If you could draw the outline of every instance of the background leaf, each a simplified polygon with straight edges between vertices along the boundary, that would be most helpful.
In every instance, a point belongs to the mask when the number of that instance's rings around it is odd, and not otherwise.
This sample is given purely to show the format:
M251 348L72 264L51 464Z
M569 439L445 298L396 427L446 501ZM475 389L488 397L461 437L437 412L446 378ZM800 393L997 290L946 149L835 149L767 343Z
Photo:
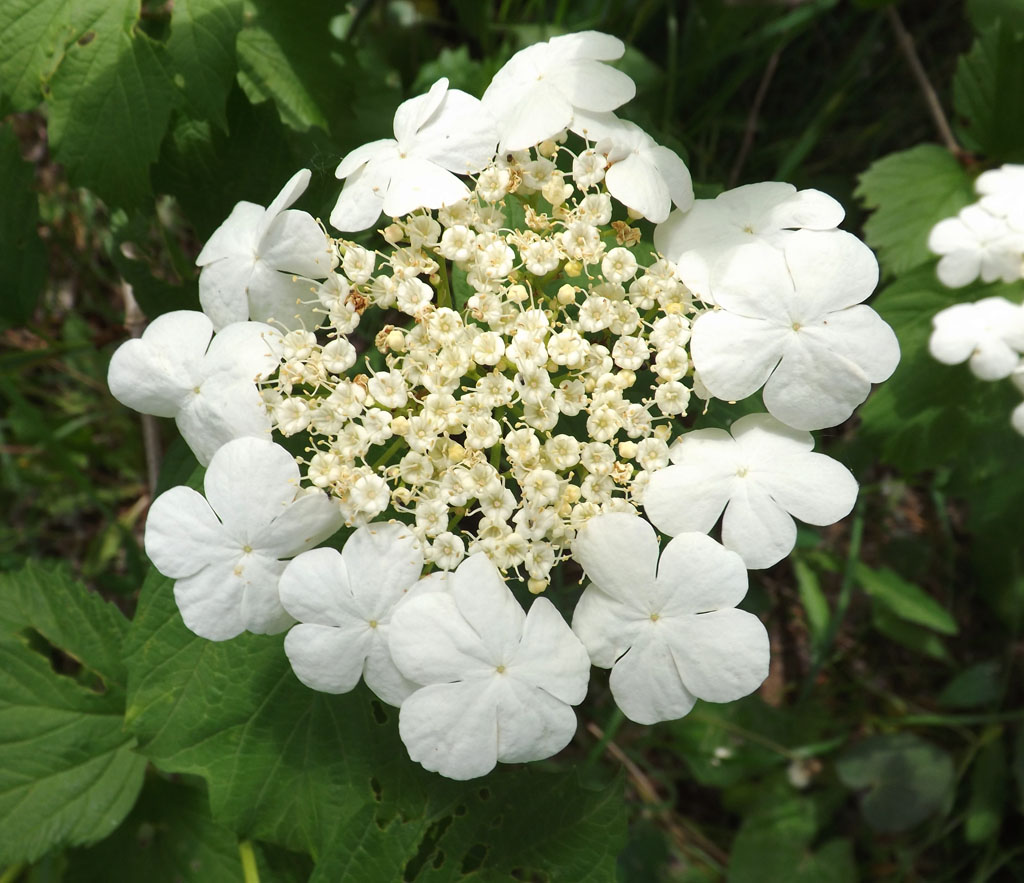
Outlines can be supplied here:
M954 778L953 764L948 754L936 746L909 733L904 732L871 737L843 752L837 764L838 776L847 787L863 791L860 806L865 819L874 830L886 833L903 831L916 825L938 809L949 798Z
M33 633L15 632L16 627L35 627L61 649L80 653L83 660L108 674L114 666L108 656L118 651L124 626L102 601L59 573L30 568L22 573L0 577L0 601L5 628L0 636L0 865L35 860L55 847L90 843L108 836L131 809L142 783L146 761L134 751L135 740L123 731L123 694L114 689L98 693L69 676L57 674L44 654L50 648L30 646ZM60 623L54 604L70 617Z
M935 259L926 246L931 228L939 221L955 214L975 199L970 178L956 158L947 150L937 145L923 144L908 150L892 154L876 161L859 176L856 195L868 209L874 210L864 225L864 235L869 245L878 252L880 262L886 274L902 274Z
M11 126L0 126L0 181L4 182L4 197L0 203L0 269L3 273L3 292L0 296L0 323L7 322L17 324L28 321L45 284L47 268L45 249L37 233L38 205L34 184L34 171L32 166L22 160L17 137Z

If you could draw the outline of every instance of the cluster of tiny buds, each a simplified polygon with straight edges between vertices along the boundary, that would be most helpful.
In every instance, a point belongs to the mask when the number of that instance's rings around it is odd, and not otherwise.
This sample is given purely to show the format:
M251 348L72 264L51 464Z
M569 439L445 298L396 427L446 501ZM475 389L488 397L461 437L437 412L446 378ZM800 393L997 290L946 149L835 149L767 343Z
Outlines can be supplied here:
M553 141L497 160L477 176L473 198L431 213L421 212L393 222L382 233L392 249L376 253L347 240L334 240L339 266L315 292L323 318L317 330L296 330L284 335L281 369L263 393L277 430L285 437L307 432L311 445L302 461L308 482L337 496L350 525L367 524L391 509L414 530L434 568L452 570L467 555L483 550L502 571L516 570L534 593L543 592L579 527L598 513L636 512L651 474L668 465L674 423L687 413L692 393L708 398L692 370L687 348L692 318L700 309L670 263L652 253L644 267L634 252L641 233L626 221L612 221L612 200L601 187L607 160L590 148L573 157L571 172L562 172L555 161L566 148ZM372 347L350 339L366 310L378 312Z

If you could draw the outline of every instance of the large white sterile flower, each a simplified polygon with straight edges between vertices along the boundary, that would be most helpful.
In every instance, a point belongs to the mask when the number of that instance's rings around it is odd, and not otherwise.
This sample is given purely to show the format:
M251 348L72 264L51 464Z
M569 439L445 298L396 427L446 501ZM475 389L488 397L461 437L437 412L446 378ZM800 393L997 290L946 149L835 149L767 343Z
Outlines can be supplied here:
M790 232L797 229L831 230L844 219L844 210L838 202L822 192L810 189L799 191L791 184L780 182L763 182L738 187L721 193L714 199L697 199L688 211L676 211L655 230L655 245L664 256L677 264L677 274L690 290L709 303L715 303L715 293L711 289L709 273L723 256L752 241L763 241L779 246Z
M277 351L281 334L266 324L251 322L233 323L214 335L213 324L205 314L193 311L176 311L157 317L139 338L124 342L113 355L108 369L108 385L117 401L142 413L174 418L183 437L201 464L206 465L220 446L231 439L247 436L270 438L271 421L255 381L269 376L279 365Z
M267 208L245 201L236 204L230 216L212 235L196 259L196 265L202 268L199 281L200 303L216 328L251 318L260 321L273 320L289 329L316 325L313 308L317 303L309 279L324 279L330 274L335 258L333 247L314 218L307 213L289 208L305 190L310 180L310 171L303 169L294 175Z
M867 396L872 384L889 378L899 361L899 343L891 328L869 307L859 303L870 295L878 280L878 264L871 250L854 236L843 231L804 231L789 234L781 250L765 243L751 243L722 258L711 279L719 309L700 314L694 322L690 344L693 363L707 389L716 397L728 401L743 399L764 386L763 400L768 411L786 424L801 429L816 429L842 423Z
M655 223L667 220L673 205L684 212L694 204L694 197L691 176L684 162L670 149L659 145L635 123L618 119L613 113L593 114L577 111L572 126L572 130L595 142L596 151L605 156L609 164L604 180L609 193L621 203Z
M394 117L394 139L383 139L365 144L346 155L337 168L336 177L347 180L330 218L331 224L343 232L363 230L374 224L382 212L391 217L400 217L421 208L438 209L469 198L469 188L456 175L481 171L493 157L497 136L494 121L478 99L462 91L448 88L448 79L442 78L433 85L428 93L402 102Z
M652 474L642 500L647 516L660 531L672 536L690 531L709 532L722 514L722 543L739 554L748 568L765 568L781 560L792 550L797 535L793 518L819 526L831 524L848 515L855 502L859 485L847 468L828 456L812 452L814 442L810 433L790 428L767 414L751 414L734 421L730 433L720 429L701 429L682 434L669 451L673 464Z
M1017 368L1024 349L1024 308L1001 297L989 297L976 302L956 304L941 311L933 319L933 331L929 341L929 350L935 359L945 364L953 365L968 361L969 368L979 379L996 380L1010 376Z
M613 513L592 518L577 532L572 553L591 580L577 604L571 625L586 647L595 666L611 668L610 687L616 703L629 719L647 724L684 717L698 698L715 702L733 701L755 690L767 677L769 665L769 640L764 626L756 616L735 608L747 591L747 575L741 558L702 533L682 533L669 542L660 557L658 539L650 524L635 515Z
M1006 164L999 168L983 172L975 182L975 190L982 195L980 205L987 211L994 215L1005 218L1010 227L1019 232L1024 232L1024 165Z
M612 111L634 97L635 85L628 75L601 62L619 59L625 51L624 43L615 37L592 30L556 37L520 50L498 71L482 97L484 107L498 123L500 134L499 152L504 153L532 147L570 127L577 111L604 112Z
M410 588L420 591L441 585L436 577L420 580L425 558L413 533L407 526L396 523L375 523L357 529L347 541L342 552L326 547L305 552L289 562L280 580L280 597L285 610L298 621L285 638L285 651L298 678L310 688L331 693L349 692L362 676L369 688L385 702L397 706L419 686L404 678L392 660L388 645L391 616L396 605L409 596Z
M293 621L281 604L277 585L287 559L308 550L337 531L343 522L339 507L322 492L302 492L299 487L299 469L293 457L284 449L269 441L243 437L223 445L214 455L204 477L205 496L183 485L161 494L150 508L145 531L145 549L157 570L175 580L174 595L185 624L196 634L211 640L227 640L246 630L260 634L284 631Z
M526 615L495 567L482 552L467 558L446 580L447 591L425 593L408 599L395 610L391 620L390 647L393 659L405 677L424 686L402 702L398 731L412 759L450 778L464 780L487 774L498 761L512 763L547 758L568 744L577 726L573 707L585 698L590 665L586 650L548 599L537 598Z
M935 270L941 282L948 287L962 287L972 282L980 276L983 282L989 283L999 279L1007 283L1021 278L1024 258L1024 231L1016 231L1010 227L1006 218L995 216L977 203L964 208L954 217L944 219L934 226L929 234L928 247L934 253L942 256Z

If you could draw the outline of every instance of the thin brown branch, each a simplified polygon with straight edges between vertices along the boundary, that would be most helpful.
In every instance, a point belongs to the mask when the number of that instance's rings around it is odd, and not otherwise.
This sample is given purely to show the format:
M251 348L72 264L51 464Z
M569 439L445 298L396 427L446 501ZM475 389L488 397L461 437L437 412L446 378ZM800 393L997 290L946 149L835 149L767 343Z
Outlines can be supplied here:
M776 71L782 51L782 47L778 47L770 57L764 71L747 118L743 137L737 157L729 177L728 185L730 189L736 186L740 178L742 170L753 144L761 108L765 99L768 89Z
M921 91L939 134L939 138L950 152L959 159L965 152L956 140L937 94L918 56L913 38L902 21L894 5L885 7L885 12L904 57Z
M605 745L605 751L623 767L641 801L650 808L667 831L681 852L688 855L697 850L713 860L723 867L728 864L728 855L698 831L685 828L671 810L665 807L665 802L650 779L614 741L608 740ZM588 722L585 727L599 741L604 740L604 732L596 723Z
M161 458L161 446L157 419L151 415L143 414L141 420L147 471L147 483L151 498L155 495L159 473ZM145 317L135 298L131 285L126 281L122 281L122 294L125 306L125 324L132 338L140 338L146 324Z

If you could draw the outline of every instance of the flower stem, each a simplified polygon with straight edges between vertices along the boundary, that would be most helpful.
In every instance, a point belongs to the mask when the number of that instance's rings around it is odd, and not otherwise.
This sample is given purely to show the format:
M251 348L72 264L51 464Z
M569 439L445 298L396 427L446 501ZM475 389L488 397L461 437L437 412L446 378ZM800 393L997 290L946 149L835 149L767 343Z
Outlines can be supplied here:
M243 870L244 879L244 883L260 883L259 873L251 840L243 840L238 843L238 848Z
M440 281L437 292L437 302L439 307L455 308L453 293L451 289L446 259L442 258L439 262L439 273Z

